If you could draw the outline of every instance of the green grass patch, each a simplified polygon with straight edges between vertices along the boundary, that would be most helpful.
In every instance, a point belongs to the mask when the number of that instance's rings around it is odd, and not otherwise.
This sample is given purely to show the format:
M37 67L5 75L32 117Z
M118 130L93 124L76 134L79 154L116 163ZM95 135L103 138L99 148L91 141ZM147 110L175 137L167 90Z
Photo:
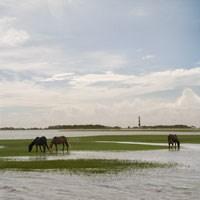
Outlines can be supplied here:
M75 141L71 140L71 149L74 150L78 150L85 151L83 150L92 151L131 151L148 150L153 150L164 149L167 147L161 146L146 145L134 144L126 144L114 143L112 142L108 143L98 142L94 140L95 141Z
M76 160L63 160L41 161L0 161L0 169L3 170L15 170L28 171L41 170L39 171L48 170L65 170L74 172L93 173L106 173L119 172L124 170L133 169L157 168L170 167L174 165L170 164L165 164L150 162L128 161L115 160L95 159L78 159Z
M169 167L169 164L164 164L148 162L127 161L115 160L91 159L64 160L56 160L20 161L12 161L0 159L0 170L21 170L25 171L30 170L65 170L74 172L95 173L116 172L121 171L127 169L141 169L146 168L165 167ZM124 151L154 150L167 148L167 135L109 135L107 136L98 136L76 137L70 137L69 140L71 146L70 151ZM28 151L28 146L32 140L0 140L0 145L5 147L0 149L0 157L21 156L30 156L43 155L40 152L36 153L34 148L30 154ZM200 143L200 136L196 135L179 135L180 143ZM141 145L137 144L125 144L113 143L113 141L120 142L145 142L162 143L166 143L166 146ZM110 141L110 143L102 143L97 141ZM46 156L55 154L46 153ZM62 149L62 145L59 146L60 150ZM51 141L49 139L48 143Z
M73 137L69 139L72 141L84 142L101 141L109 141L128 142L141 142L160 143L166 143L167 146L167 135L104 135L102 136L93 136L77 137ZM180 135L176 133L181 143L194 143L199 144L200 142L200 135Z
M88 139L80 137L81 138L69 138L70 144L70 151L75 151L73 150L80 151L124 151L153 150L162 149L167 147L159 146L145 145L131 144L127 144L107 143L100 143L95 141L99 141L92 138ZM0 140L0 145L2 145L5 147L0 149L0 157L7 156L35 156L36 154L35 149L34 147L31 153L28 152L28 145L30 144L31 140ZM58 150L62 150L62 145L58 146ZM43 153L38 152L37 155L38 155Z
M98 136L76 137L70 137L69 140L71 146L70 149L72 151L76 150L81 151L131 151L150 150L167 149L167 135L107 135L105 136ZM30 153L28 151L28 146L32 140L0 140L0 145L2 145L5 147L0 149L0 157L7 156L36 156L35 149ZM179 139L181 143L195 143L200 144L200 135L178 135ZM121 142L139 142L166 143L166 146L141 145L139 144L125 144L113 143L112 141ZM101 143L97 141L111 141L110 143ZM62 148L62 144L59 147L60 151ZM40 154L42 153L38 153L38 155Z

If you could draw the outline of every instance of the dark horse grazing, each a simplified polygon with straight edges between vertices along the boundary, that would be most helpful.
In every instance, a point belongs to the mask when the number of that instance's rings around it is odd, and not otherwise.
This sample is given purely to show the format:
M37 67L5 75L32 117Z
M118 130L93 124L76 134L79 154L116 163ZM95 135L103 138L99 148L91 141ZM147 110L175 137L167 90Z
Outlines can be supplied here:
M38 152L38 145L39 147L41 152L46 152L46 147L49 151L49 147L48 146L46 137L42 136L43 137L37 137L30 143L28 148L29 152L31 152L34 145L36 146L36 152ZM43 151L42 149L43 146Z
M57 153L58 149L57 146L58 144L62 144L63 146L63 151L64 153L64 148L66 144L67 150L68 152L69 148L69 143L66 137L65 136L61 136L59 137L54 137L51 142L50 145L50 149L52 149L53 145L55 145L56 151Z
M168 140L169 150L172 149L173 149L173 146L176 150L178 148L179 151L180 147L180 142L176 134L169 134L168 136Z

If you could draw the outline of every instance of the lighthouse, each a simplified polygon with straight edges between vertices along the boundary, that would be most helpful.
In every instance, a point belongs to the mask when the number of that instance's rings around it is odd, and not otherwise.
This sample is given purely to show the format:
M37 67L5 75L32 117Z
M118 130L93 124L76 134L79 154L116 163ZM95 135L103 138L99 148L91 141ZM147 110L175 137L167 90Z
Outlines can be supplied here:
M138 126L140 129L141 125L141 120L139 115L138 120Z

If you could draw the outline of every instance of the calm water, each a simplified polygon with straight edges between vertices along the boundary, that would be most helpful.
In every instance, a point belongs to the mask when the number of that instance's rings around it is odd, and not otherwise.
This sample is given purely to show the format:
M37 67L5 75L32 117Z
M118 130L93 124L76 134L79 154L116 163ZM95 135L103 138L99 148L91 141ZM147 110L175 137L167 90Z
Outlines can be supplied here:
M170 151L166 150L152 151L130 152L74 152L70 154L71 158L103 158L108 159L112 158L116 159L143 160L165 162L174 162L178 163L178 166L173 168L137 170L131 170L119 173L120 174L98 175L78 175L61 172L8 172L10 171L0 172L0 198L5 200L14 199L18 200L27 199L35 200L39 199L58 200L66 199L81 200L119 200L123 199L130 200L153 200L157 199L166 200L186 200L190 199L195 200L199 200L200 192L200 145L187 144L182 147L181 151ZM69 155L64 155L62 159L67 156ZM60 159L62 156L58 156Z
M183 144L180 151L157 150L159 151L121 152L90 152L72 151L69 155L47 156L38 156L32 159L61 159L94 158L136 160L155 161L162 162L179 163L175 168L136 170L131 170L117 174L101 175L78 175L61 172L22 172L0 171L0 199L7 200L15 199L18 200L27 200L25 199L36 200L40 199L49 200L62 200L66 199L81 200L155 200L159 199L164 200L186 200L190 199L195 200L199 200L200 192L200 144ZM0 133L0 138L12 138L8 135L12 134L14 138L31 138L37 135L45 135L50 138L56 134L60 135L62 133L58 131L29 131L31 132L23 131L8 133ZM79 135L90 135L94 132L62 132L63 135L71 136L71 134L78 136ZM129 132L114 132L114 134L133 134ZM104 135L109 133L107 132L95 132L95 135L100 134ZM21 160L29 160L29 157L22 157Z
M0 139L30 139L34 138L38 136L46 136L47 138L51 138L55 136L65 135L66 136L84 136L103 135L136 135L149 134L149 135L153 134L162 135L166 135L170 133L171 132L152 131L137 131L139 132L133 131L76 131L56 130L27 130L23 131L17 130L19 131L0 131ZM200 134L200 132L178 132L175 134L196 134L196 135Z

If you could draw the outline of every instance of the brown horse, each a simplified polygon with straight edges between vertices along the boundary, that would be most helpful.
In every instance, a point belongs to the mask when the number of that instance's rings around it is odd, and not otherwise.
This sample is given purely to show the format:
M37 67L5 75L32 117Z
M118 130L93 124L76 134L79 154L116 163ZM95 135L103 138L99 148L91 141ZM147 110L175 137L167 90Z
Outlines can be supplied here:
M169 134L168 136L168 140L169 150L172 149L173 149L173 146L176 151L177 147L179 151L180 147L180 142L176 134Z
M50 149L52 150L53 145L55 145L56 151L57 153L58 149L57 146L58 144L62 144L63 146L63 153L64 151L65 144L67 148L67 153L69 149L69 143L66 137L65 136L61 136L59 137L54 137L51 142L50 145Z

